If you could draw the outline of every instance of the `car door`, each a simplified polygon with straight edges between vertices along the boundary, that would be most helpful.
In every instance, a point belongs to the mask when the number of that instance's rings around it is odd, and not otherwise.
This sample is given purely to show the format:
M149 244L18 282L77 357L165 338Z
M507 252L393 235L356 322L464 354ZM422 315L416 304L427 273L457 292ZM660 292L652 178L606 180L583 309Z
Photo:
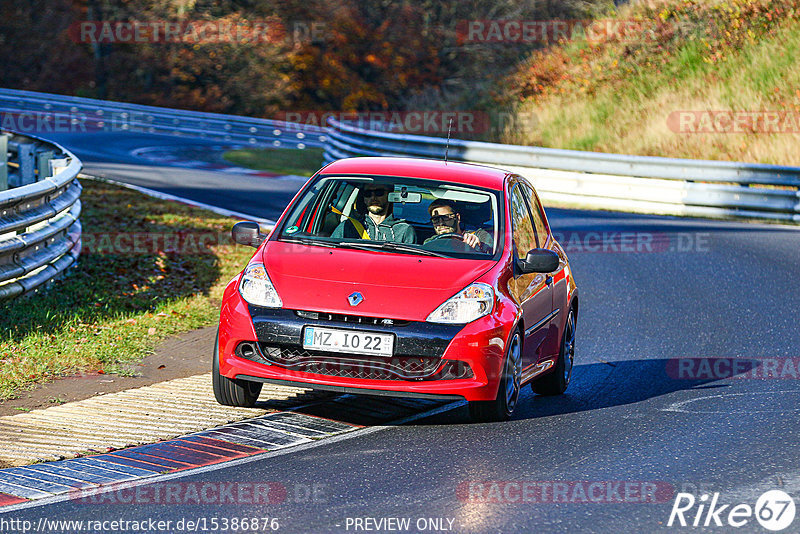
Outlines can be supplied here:
M539 273L522 274L517 268L510 282L510 291L521 307L525 327L522 359L523 363L523 371L526 367L536 364L540 357L541 347L547 336L547 328L552 310L552 293L545 274ZM510 184L510 211L512 223L512 234L515 263L524 259L528 251L539 247L540 245L531 213L521 183L515 181Z
M562 320L562 313L566 312L567 303L568 283L565 270L567 264L562 260L557 270L552 273L545 274L545 281L551 288L553 318L547 325L543 325L542 329L546 331L545 339L540 348L540 359L548 359L558 354L560 347L559 325ZM550 230L548 222L540 201L532 186L523 180L520 180L520 184L525 192L533 218L535 230L540 241L540 247L559 252L555 241Z

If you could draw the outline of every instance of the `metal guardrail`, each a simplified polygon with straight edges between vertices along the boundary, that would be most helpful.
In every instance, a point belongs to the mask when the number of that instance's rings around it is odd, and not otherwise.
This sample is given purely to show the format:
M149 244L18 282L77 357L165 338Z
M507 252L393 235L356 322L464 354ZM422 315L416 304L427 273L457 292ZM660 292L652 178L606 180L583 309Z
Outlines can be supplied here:
M26 128L46 136L48 131L81 133L85 131L122 131L173 135L242 144L280 146L288 142L297 147L313 146L322 147L326 139L324 128L275 120L173 109L45 93L0 88L0 111L10 118L2 124L20 122Z
M582 207L654 213L714 217L740 217L800 222L800 168L757 164L634 156L508 145L451 139L449 153L451 160L497 166L530 177L544 201L564 202ZM137 131L156 134L167 134L254 145L325 146L325 161L356 156L411 156L442 159L445 151L446 139L362 129L330 118L328 129L281 121L188 111L0 88L0 112L27 117L31 115L80 127L104 131ZM31 157L22 155L25 164L31 166ZM48 130L46 123L37 131Z
M60 146L35 137L0 131L0 301L33 291L62 273L77 260L81 247L80 202L81 185L76 178L82 167L80 160Z
M800 168L757 164L621 155L478 142L453 139L449 145L448 159L500 167L525 176L531 180L544 201L563 202L582 207L651 213L712 217L738 217L800 222ZM325 148L325 161L358 156L408 156L443 159L447 140L442 138L400 134L359 128L331 118Z

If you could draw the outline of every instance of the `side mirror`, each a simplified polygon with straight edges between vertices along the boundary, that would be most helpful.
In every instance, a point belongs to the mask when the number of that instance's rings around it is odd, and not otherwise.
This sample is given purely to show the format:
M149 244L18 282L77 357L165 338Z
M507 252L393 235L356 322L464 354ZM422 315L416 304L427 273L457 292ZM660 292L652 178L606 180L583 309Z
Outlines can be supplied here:
M231 233L234 242L242 245L251 246L256 248L260 246L266 238L266 235L261 234L258 223L249 221L244 221L235 224L232 229Z
M546 249L533 249L528 252L524 261L520 262L520 269L523 274L532 273L550 273L558 269L560 262L560 258L556 252Z

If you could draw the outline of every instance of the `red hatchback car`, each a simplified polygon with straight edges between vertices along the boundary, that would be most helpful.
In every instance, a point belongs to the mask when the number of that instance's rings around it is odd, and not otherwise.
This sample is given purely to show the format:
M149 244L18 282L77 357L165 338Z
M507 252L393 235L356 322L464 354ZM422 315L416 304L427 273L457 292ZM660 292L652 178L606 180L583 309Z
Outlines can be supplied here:
M467 399L474 420L493 421L509 419L517 403L521 387L529 382L534 392L546 395L562 394L569 383L573 366L578 293L566 254L554 238L535 190L524 177L485 166L408 158L355 158L335 161L316 173L295 196L268 237L261 234L256 223L240 222L233 228L234 241L258 248L246 268L227 285L222 306L219 333L213 356L213 382L216 399L223 405L254 406L264 382L352 393L442 399Z

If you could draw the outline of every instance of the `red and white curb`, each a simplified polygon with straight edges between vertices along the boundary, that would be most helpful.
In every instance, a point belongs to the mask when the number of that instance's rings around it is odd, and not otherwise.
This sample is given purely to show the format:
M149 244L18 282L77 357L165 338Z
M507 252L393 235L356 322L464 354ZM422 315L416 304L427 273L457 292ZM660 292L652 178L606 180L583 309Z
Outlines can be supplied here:
M266 386L259 403L266 406L273 402L295 403L294 407L207 429L164 441L50 462L0 469L0 512L55 499L79 499L96 492L110 491L121 485L174 477L185 471L200 472L218 464L254 460L295 447L302 449L325 439L378 430L452 409L460 403L415 399L362 397L349 395L313 400L314 393L297 388L286 388L270 391ZM202 375L120 393L129 395L111 394L80 402L85 403L102 399L118 423L117 427L109 429L101 422L98 428L115 435L127 424L144 432L147 425L133 421L137 417L158 416L162 426L186 424L186 418L199 413L198 402L187 402L186 396L174 400L184 406L182 414L167 406L164 412L151 413L147 405L139 405L136 414L125 415L125 406L134 406L144 398L139 391L155 387L185 387L174 382L210 377ZM65 433L73 432L87 440L91 432L81 426L81 420L55 422L58 416L37 419L48 427L40 430L56 432L52 425L59 424ZM29 458L41 456L36 450L42 440L21 436L13 446L15 451L30 447ZM49 452L60 446L57 435L52 434L56 444L48 444ZM234 408L215 406L217 410L236 412ZM91 410L83 418L97 417L98 412ZM118 411L113 408L115 399L123 404ZM295 389L299 394L286 395L288 389ZM60 410L68 405L38 411ZM284 399L274 399L282 392ZM96 438L95 442L103 444L103 439ZM204 400L213 403L213 396ZM83 411L70 409L67 413ZM4 421L0 417L0 431Z
M88 491L112 484L137 480L207 466L290 447L355 430L363 427L292 412L276 412L242 422L224 426L157 443L86 457L0 470L0 506L4 506L71 493Z

